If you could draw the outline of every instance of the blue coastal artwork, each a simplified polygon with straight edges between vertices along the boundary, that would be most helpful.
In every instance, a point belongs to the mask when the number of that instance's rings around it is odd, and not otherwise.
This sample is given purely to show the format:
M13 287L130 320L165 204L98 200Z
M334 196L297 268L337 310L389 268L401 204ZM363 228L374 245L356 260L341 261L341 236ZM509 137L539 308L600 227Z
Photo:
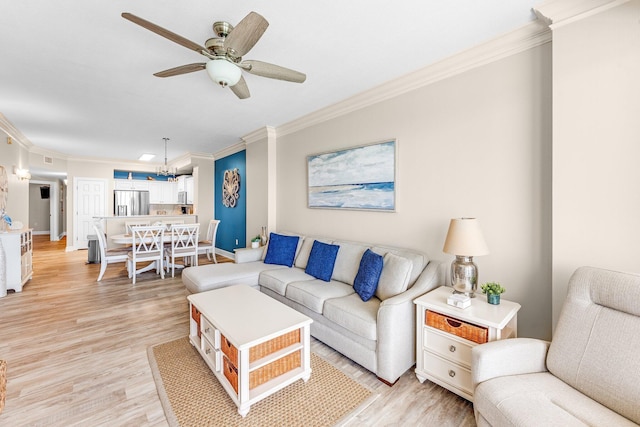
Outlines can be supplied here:
M332 208L395 211L395 164L396 140L390 140L385 142L368 145L327 153L308 156L308 205L312 208Z

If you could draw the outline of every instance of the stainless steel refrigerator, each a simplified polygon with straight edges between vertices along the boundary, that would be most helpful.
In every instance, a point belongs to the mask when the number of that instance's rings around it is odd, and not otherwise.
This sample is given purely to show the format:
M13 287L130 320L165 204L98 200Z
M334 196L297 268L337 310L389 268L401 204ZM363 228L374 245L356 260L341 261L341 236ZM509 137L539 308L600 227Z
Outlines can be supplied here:
M114 216L122 216L145 215L149 214L149 191L123 190L114 190Z

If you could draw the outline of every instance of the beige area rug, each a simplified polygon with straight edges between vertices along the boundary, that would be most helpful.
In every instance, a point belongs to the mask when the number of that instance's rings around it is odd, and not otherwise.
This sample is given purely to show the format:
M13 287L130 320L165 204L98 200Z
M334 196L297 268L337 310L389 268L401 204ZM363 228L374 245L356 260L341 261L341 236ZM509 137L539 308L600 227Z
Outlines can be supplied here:
M312 375L307 383L299 380L251 406L249 413L244 419L237 413L237 408L187 337L148 348L148 355L157 390L170 426L330 426L343 424L367 407L378 396L352 379L315 354L311 354Z

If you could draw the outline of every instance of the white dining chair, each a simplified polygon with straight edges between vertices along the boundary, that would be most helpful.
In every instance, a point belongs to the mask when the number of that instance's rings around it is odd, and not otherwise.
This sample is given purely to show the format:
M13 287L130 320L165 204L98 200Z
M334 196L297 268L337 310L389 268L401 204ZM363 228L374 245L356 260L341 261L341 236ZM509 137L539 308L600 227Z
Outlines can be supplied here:
M117 248L107 249L105 234L100 223L94 223L93 226L97 236L99 246L101 267L97 281L101 281L106 270L108 263L127 262L129 248Z
M163 264L164 250L163 241L165 228L162 224L158 226L131 226L131 232L132 246L131 250L128 254L128 265L129 275L132 279L132 283L135 284L137 274L155 267L156 271L160 273L164 280L164 271ZM151 262L147 267L137 271L136 265L141 262Z
M190 258L190 265L198 266L197 254L198 255L199 224L173 224L171 228L171 244L166 255L166 262L167 270L170 265L172 277L174 277L176 264L176 258L183 257L183 267L187 265L187 258Z
M209 221L209 225L207 230L207 234L205 240L198 241L198 253L200 254L204 253L207 255L207 259L210 260L212 255L214 263L217 263L215 252L215 246L217 230L220 220L213 219Z

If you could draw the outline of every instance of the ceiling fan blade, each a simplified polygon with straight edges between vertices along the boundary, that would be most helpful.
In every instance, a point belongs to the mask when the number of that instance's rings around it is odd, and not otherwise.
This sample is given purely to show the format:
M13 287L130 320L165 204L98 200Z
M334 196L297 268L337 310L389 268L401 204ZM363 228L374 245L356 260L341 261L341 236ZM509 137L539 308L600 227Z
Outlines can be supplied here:
M245 99L250 97L250 93L247 85L245 80L242 76L239 81L235 85L230 87L231 91L239 98L241 99Z
M301 83L306 80L306 75L300 72L265 62L254 60L248 60L242 62L240 65L243 69L252 74L264 77L288 81L292 82Z
M242 19L234 28L225 39L224 46L234 56L239 57L243 56L250 51L264 33L269 25L268 21L256 12L250 12L247 16Z
M121 14L122 17L151 31L176 43L195 51L199 53L208 52L206 48L166 29L130 13L125 12Z
M198 71L205 69L206 65L205 63L192 63L194 64L189 64L181 66L176 67L155 73L154 72L154 76L161 77L167 77L179 75L193 72Z

